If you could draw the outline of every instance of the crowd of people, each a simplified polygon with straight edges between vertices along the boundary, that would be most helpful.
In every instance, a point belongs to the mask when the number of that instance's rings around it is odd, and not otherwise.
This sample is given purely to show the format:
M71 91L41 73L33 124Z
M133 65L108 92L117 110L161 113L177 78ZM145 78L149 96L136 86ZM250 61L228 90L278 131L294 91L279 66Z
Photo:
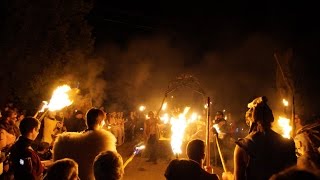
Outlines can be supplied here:
M2 179L45 179L49 180L58 179L107 179L114 180L123 179L124 169L122 157L117 151L117 147L124 143L126 137L124 132L130 133L128 140L134 137L138 125L137 115L132 111L127 119L121 112L107 113L100 109L94 108L89 109L85 114L80 111L75 111L73 115L67 118L61 113L50 112L40 122L38 118L29 116L25 117L25 112L12 107L7 107L1 112L0 127L0 147L1 153L0 174ZM271 179L275 180L282 179L292 179L296 178L319 179L318 173L320 165L319 130L319 118L310 119L301 115L296 117L297 129L296 137L292 139L286 139L271 129L271 125L274 119L272 110L268 106L266 97L258 97L248 105L249 109L246 114L246 122L249 127L249 133L246 137L235 140L234 158L234 172L224 172L221 179L253 179L258 180ZM211 167L204 166L205 158L205 142L199 139L191 139L186 148L188 159L174 159L168 165L164 173L164 177L169 180L182 179L219 179L218 175L213 173ZM159 138L159 120L151 110L143 123L143 137L150 152L147 161L156 164L158 159L157 153ZM218 143L224 144L224 140L228 135L228 130L224 129L226 122L222 113L218 112L212 124L212 133L217 137ZM130 124L125 128L126 123Z

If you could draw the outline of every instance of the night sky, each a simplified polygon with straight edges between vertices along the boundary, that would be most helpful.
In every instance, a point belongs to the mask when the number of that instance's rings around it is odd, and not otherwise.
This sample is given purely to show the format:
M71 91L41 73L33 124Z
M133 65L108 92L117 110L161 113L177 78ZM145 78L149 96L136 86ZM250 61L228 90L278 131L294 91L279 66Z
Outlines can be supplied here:
M90 92L98 92L99 105L105 105L108 110L132 108L141 104L148 104L155 109L159 108L164 93L170 81L182 74L190 74L198 79L207 96L211 97L213 101L213 111L224 109L234 114L237 119L242 118L248 102L254 97L264 95L269 96L270 103L275 111L282 108L281 99L291 97L287 94L279 93L279 71L274 56L274 52L284 52L289 48L293 49L294 62L292 66L297 96L297 106L305 106L313 111L316 104L312 103L319 98L318 92L319 88L317 84L319 37L318 5L286 1L248 2L250 1L232 2L218 1L181 3L121 1L114 1L96 0L92 9L86 17L87 21L92 28L91 37L94 43L92 56L99 60L92 61L93 66L85 65L81 68L68 70L69 73L88 75L87 80L91 78L92 84L79 79L80 87L88 87ZM180 89L174 95L191 104L196 102L199 97L190 89ZM19 9L7 9L2 5L3 10L1 16L5 20L6 12L19 11ZM34 19L39 18L38 11L46 13L46 9L34 10L36 11ZM2 37L6 37L6 42L11 42L10 36L2 32ZM25 38L18 36L18 41L10 44L13 48L15 43L19 43ZM32 34L34 30L26 28L25 32ZM24 15L16 17L23 23ZM39 5L40 8L44 7L51 10L51 6ZM39 58L37 64L42 64L43 58ZM25 77L17 73L14 77ZM31 19L27 22L32 21L32 15L26 17ZM3 5L10 4L8 0ZM20 8L26 8L22 3ZM68 67L68 62L63 66ZM1 21L8 24L9 21ZM13 85L13 89L19 86ZM49 45L55 48L54 44ZM305 104L312 104L310 107Z

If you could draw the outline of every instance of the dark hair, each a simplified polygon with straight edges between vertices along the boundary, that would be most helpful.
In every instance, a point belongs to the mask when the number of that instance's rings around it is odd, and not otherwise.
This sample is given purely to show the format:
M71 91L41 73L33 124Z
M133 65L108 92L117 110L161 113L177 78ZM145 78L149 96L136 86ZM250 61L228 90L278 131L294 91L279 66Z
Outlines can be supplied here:
M101 110L96 108L93 108L89 110L88 111L86 115L86 122L88 129L92 129L96 126L101 123L102 120L106 118L106 117L105 113ZM98 118L98 117L102 117L103 118Z
M124 172L123 167L123 161L121 156L117 152L109 151L104 151L106 152L102 152L98 155L96 157L94 161L93 167L94 171L94 175L96 180L103 180L107 179L112 180L117 180L122 178Z
M319 177L311 172L307 171L309 170L299 169L295 167L291 167L291 168L286 169L282 171L277 174L275 174L272 176L271 176L270 180L303 180L301 179L310 180L319 180Z
M187 145L187 154L189 158L189 159L196 160L203 159L204 157L205 149L205 145L204 141L203 141L199 139L197 139L190 141Z
M32 132L34 128L35 128L39 127L40 123L36 118L31 117L27 117L23 119L20 124L19 127L21 134L22 135L27 135L27 134Z
M74 167L77 171L78 167L78 165L74 160L67 158L63 158L65 159L61 159L54 162L48 169L47 175L45 179L48 180L56 180L67 179L65 180L76 178L74 177L78 176L78 172L76 171L74 171Z
M9 109L3 112L2 113L3 118L4 120L8 118L9 116L10 118L13 114L17 114L17 112L16 111L12 109Z

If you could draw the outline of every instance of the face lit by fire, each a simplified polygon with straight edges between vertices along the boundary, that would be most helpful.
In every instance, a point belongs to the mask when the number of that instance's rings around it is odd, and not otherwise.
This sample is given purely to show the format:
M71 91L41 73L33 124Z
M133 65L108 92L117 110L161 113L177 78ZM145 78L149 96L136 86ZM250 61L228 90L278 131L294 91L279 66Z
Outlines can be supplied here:
M245 117L246 123L249 127L252 125L253 119L253 108L250 108L246 113Z

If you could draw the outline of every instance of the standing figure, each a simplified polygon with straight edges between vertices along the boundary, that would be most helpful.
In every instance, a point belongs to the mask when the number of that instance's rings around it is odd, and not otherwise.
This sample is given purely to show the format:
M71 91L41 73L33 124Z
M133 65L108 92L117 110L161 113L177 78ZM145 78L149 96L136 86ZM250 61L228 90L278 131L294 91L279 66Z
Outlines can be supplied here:
M267 98L263 96L255 99L247 105L249 109L246 113L246 122L250 127L249 133L246 137L236 141L236 147L234 153L234 180L262 180L269 179L274 174L296 164L295 147L293 140L285 138L271 129L271 123L275 120L272 111L267 104ZM226 173L222 175L226 177Z
M148 114L149 119L145 120L144 127L144 133L145 139L147 143L147 148L149 149L150 155L148 160L146 161L148 162L152 162L155 164L157 164L157 152L159 136L158 119L155 117L153 112L151 110Z

